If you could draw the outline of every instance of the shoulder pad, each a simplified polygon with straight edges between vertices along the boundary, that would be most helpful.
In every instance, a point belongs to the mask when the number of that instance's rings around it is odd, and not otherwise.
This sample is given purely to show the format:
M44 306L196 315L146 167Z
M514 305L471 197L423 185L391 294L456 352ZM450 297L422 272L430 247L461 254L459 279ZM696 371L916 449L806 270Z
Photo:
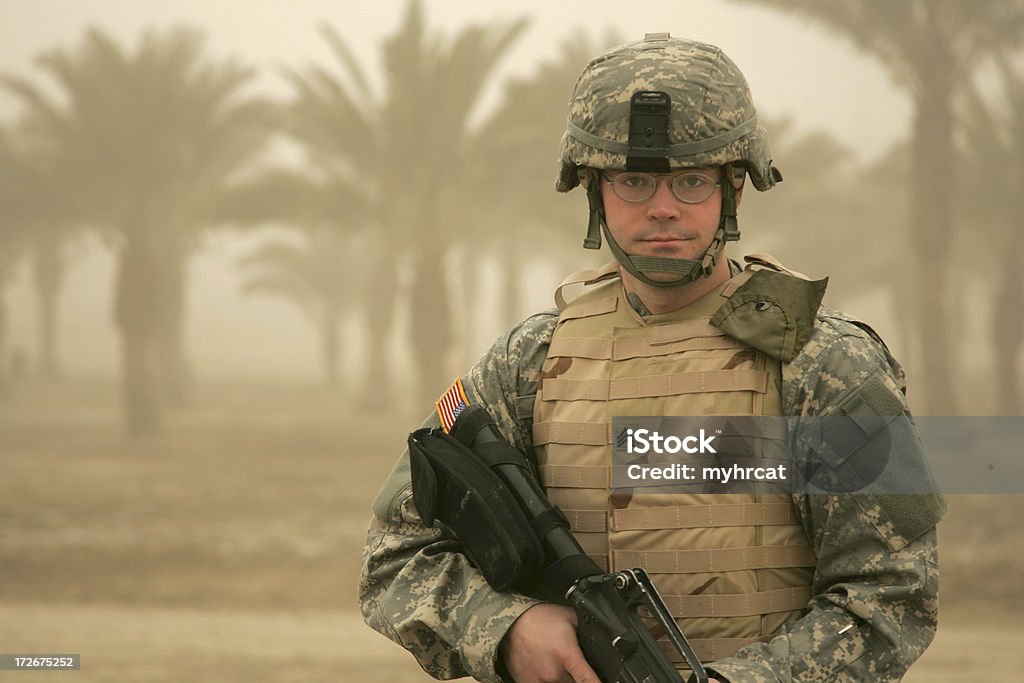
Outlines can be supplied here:
M813 331L817 312L829 279L812 281L769 269L755 270L752 276L734 292L712 317L710 322L734 338L784 362L790 362L809 340Z
M619 268L617 262L611 261L597 268L584 270L573 273L566 277L556 289L554 297L559 312L565 309L568 302L564 295L564 290L572 285L581 284L588 286L610 279L619 277Z

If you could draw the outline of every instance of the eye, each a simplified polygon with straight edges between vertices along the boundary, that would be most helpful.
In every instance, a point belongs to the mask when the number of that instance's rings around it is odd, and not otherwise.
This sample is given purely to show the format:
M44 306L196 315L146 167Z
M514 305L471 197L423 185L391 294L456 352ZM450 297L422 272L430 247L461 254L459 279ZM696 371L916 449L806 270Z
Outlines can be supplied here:
M711 179L706 176L699 174L685 174L678 177L675 182L680 187L689 190L701 189L711 184Z
M650 177L642 174L627 173L619 175L616 179L616 182L620 183L624 188L635 189L649 187L653 181Z

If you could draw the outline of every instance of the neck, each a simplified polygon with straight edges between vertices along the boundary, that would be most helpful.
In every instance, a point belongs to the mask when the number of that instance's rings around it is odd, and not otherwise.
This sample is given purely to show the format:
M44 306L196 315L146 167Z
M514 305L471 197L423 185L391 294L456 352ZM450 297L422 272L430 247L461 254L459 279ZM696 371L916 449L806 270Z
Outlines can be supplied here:
M710 276L700 278L692 282L675 287L664 288L651 286L640 281L624 269L620 268L623 285L627 292L632 293L639 297L650 312L655 315L673 312L693 303L726 282L731 277L728 261L723 249Z

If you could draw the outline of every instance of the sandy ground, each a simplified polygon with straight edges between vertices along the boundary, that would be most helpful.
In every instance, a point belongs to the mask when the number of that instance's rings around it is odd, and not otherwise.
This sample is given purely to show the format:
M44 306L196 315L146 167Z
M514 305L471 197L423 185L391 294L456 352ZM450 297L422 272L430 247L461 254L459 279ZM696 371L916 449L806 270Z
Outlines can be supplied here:
M350 612L308 613L231 610L218 612L179 608L95 607L57 607L50 605L7 605L0 609L0 639L5 651L81 653L81 669L77 672L0 672L0 682L30 676L30 681L149 681L153 682L192 681L280 681L284 682L357 681L368 683L409 683L433 680L421 672L408 654L363 625L358 614Z
M407 653L361 624L355 596L359 557L371 500L417 419L353 413L351 402L307 387L243 387L203 388L189 409L173 412L164 435L129 441L119 432L116 395L108 385L32 386L0 400L0 652L81 653L83 666L79 672L0 672L0 681L205 681L229 683L240 681L403 683L429 680ZM1020 551L1024 496L955 496L940 530L943 615L937 640L905 680L914 682L974 679L1019 681L1024 667L1024 560Z
M32 672L31 682L64 681L90 682L109 681L284 681L359 681L363 683L421 683L432 680L421 671L407 653L363 625L359 615L351 612L307 613L252 611L213 612L189 609L144 609L129 607L57 607L50 605L7 605L0 610L0 640L6 650L30 652L77 652L83 654L80 672ZM1003 620L991 621L988 615L963 613L951 616L941 628L932 646L904 680L911 683L975 680L1014 681L1024 669L1024 649L1020 645L1022 623ZM0 681L19 680L27 674L0 671Z

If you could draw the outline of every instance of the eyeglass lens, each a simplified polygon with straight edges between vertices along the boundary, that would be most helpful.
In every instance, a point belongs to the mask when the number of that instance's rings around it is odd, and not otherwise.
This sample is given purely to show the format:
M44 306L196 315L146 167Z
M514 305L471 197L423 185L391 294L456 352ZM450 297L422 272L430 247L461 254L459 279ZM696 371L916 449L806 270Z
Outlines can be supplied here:
M633 203L645 201L655 194L659 177L670 177L670 187L675 197L685 203L701 203L711 196L719 183L704 173L696 172L685 172L674 175L662 174L654 175L646 173L628 172L607 179L616 195L622 200Z

